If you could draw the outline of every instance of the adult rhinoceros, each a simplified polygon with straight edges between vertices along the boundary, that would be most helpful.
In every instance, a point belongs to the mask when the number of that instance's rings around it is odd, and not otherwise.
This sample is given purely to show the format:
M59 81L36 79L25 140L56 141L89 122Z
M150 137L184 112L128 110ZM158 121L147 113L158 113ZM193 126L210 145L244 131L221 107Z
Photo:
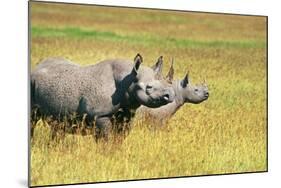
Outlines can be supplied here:
M112 125L111 119L118 110L123 109L129 110L134 110L143 105L152 108L156 108L167 104L173 101L175 96L174 91L168 83L162 80L157 80L162 64L162 57L160 57L156 65L151 68L139 65L144 61L141 55L137 54L132 64L130 61L116 59L103 61L94 65L84 66L80 66L62 58L49 58L42 61L31 74L31 96L32 108L39 108L40 112L45 115L52 115L53 118L58 119L68 116L74 112L81 116L86 114L86 122L91 123L96 120L96 138L107 137Z

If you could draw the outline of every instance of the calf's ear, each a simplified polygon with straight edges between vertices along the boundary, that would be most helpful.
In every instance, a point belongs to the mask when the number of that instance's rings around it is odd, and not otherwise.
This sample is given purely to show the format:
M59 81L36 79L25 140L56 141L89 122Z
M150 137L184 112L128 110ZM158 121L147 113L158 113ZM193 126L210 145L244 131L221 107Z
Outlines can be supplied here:
M187 73L183 79L182 81L181 79L181 85L184 89L186 87L189 82L188 73Z
M171 65L168 73L166 77L166 78L168 82L172 83L173 79L174 71L173 65L174 61L174 58L172 58Z
M159 79L162 77L163 60L163 56L160 56L157 61L156 64L151 67L154 71L155 75L156 78Z
M134 66L132 72L136 74L137 74L139 68L141 63L143 62L143 60L142 56L138 53L134 59Z

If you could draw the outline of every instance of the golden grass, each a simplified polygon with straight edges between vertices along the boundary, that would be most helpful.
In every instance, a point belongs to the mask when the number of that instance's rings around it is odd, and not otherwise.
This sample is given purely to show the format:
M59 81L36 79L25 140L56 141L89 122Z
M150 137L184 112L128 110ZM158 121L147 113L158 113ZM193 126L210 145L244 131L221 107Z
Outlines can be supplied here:
M202 104L194 105L188 104L180 109L164 128L154 127L147 121L136 117L130 134L124 139L114 139L106 143L95 143L92 136L71 135L67 134L64 139L52 141L51 137L50 128L39 121L31 141L31 182L33 186L40 185L89 182L182 176L260 171L267 170L266 141L267 137L266 90L266 46L260 47L250 46L246 47L236 46L225 47L204 45L199 47L181 46L173 46L168 43L154 44L138 43L108 39L83 38L51 36L32 36L31 41L31 60L32 70L42 59L52 56L62 56L82 65L93 64L108 58L119 58L132 59L137 53L141 53L144 58L144 65L152 65L160 55L164 56L164 72L167 72L169 60L175 56L175 73L177 78L182 78L188 69L192 82L196 83L207 77L210 91L210 98ZM187 39L204 42L211 41L241 41L245 40L266 42L266 32L265 17L253 17L207 14L184 13L146 10L114 9L102 7L93 7L62 5L44 5L32 2L31 16L31 27L54 28L61 28L74 27L100 31L109 31L125 36L140 35L165 39L172 37L178 40ZM129 16L133 14L138 17Z

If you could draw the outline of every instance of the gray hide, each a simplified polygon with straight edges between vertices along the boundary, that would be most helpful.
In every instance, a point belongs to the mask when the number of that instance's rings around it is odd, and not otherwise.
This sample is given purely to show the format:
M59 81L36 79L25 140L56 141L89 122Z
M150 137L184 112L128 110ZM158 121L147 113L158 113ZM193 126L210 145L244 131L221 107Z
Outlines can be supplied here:
M96 138L104 137L107 138L109 130L112 126L111 117L120 109L125 109L130 111L136 109L141 105L147 106L151 108L156 108L164 105L174 100L174 90L165 82L155 79L160 72L159 66L162 65L162 58L161 56L153 69L145 66L139 66L143 62L142 57L138 54L135 58L133 64L129 61L115 59L113 60L106 60L94 65L86 66L82 67L62 58L49 58L40 63L31 74L31 89L32 107L39 107L41 114L54 116L52 118L60 119L73 113L80 115L86 114L86 120L90 123L96 120Z
M170 117L178 111L185 103L189 103L198 104L208 99L209 95L208 88L206 84L194 85L191 84L188 77L187 73L184 78L181 80L173 80L174 69L173 68L173 60L169 71L167 76L166 77L167 81L172 83L172 86L175 93L175 98L173 102L156 109L148 108L144 106L142 106L135 112L138 114L143 118L147 118L146 119L151 121L155 124L159 124L164 125Z

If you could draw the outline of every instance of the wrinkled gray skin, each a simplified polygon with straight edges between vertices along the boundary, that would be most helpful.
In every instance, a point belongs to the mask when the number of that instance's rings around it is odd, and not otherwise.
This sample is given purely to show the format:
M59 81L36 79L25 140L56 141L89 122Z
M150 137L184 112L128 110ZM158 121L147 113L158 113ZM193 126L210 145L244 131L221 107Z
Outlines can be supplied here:
M152 108L156 108L172 102L175 96L174 91L171 86L162 81L155 79L159 73L162 62L162 56L153 68L141 66L142 58L139 54L135 58L133 63L128 61L113 59L115 60L106 60L94 65L82 67L62 58L49 58L40 63L37 67L31 74L31 88L32 108L39 108L41 114L47 115L52 115L54 119L60 119L76 112L80 116L87 114L86 121L90 125L95 119L96 123L96 139L103 137L107 138L112 125L111 119L119 109L125 109L132 112L142 105Z
M166 124L167 120L180 109L183 105L187 103L198 104L208 99L209 95L207 84L193 85L190 83L188 78L188 74L186 74L184 78L181 80L174 80L173 82L173 72L174 74L173 66L173 62L172 65L166 78L167 78L169 82L172 82L172 86L174 91L175 91L175 98L173 102L156 109L148 108L144 106L142 106L138 109L136 113L140 115L140 116L152 121L154 124L158 124L162 125Z

